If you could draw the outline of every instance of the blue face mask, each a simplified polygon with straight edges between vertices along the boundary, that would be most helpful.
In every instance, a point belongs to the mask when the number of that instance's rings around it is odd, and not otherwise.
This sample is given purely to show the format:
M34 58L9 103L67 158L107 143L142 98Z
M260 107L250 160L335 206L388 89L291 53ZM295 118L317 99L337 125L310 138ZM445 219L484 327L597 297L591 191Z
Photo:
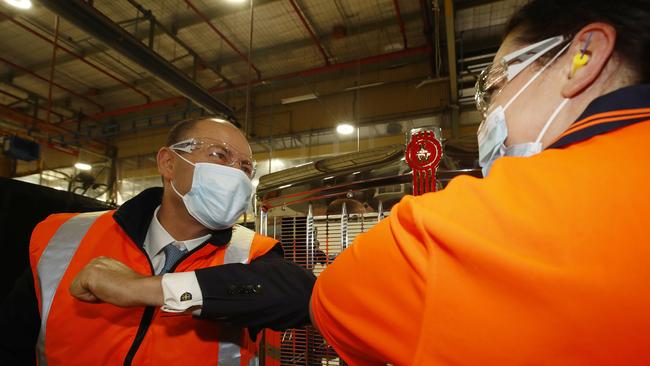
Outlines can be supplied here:
M189 214L205 227L214 230L222 230L232 227L240 216L246 211L251 198L253 189L251 181L245 173L239 169L211 163L193 163L176 153L180 158L194 167L194 171L191 188L184 196L179 193L171 181L171 187L182 200Z
M542 139L550 126L559 113L569 100L565 98L548 119L545 125L534 142L506 146L505 142L508 136L508 130L505 113L506 109L571 45L567 44L518 91L504 106L498 105L488 114L485 120L479 128L478 134L479 156L479 163L482 168L483 176L487 176L494 162L499 158L505 156L514 156L525 157L534 155L539 153L543 150ZM543 55L547 50L539 54L539 56ZM517 71L521 72L523 68ZM530 66L529 62L526 66Z

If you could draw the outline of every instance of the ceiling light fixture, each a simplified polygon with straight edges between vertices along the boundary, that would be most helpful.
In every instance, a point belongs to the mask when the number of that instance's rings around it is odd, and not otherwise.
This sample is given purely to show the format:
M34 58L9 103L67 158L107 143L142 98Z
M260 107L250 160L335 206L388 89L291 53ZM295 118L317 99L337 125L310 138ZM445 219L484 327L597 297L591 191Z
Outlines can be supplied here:
M288 104L300 102L304 101L313 100L318 98L318 95L314 93L309 93L311 94L307 94L294 97L286 98L281 99L281 104L285 105Z
M21 9L30 9L32 6L32 2L29 0L4 0L4 2L14 7Z
M79 170L86 171L93 169L91 168L93 167L89 164L80 162L76 162L78 163L75 163L74 167Z
M385 82L381 81L379 82L377 82L360 85L348 87L343 90L347 91L350 91L368 88L372 87L379 86L383 85Z
M337 133L341 134L342 135L348 135L352 134L355 130L355 127L352 125L348 123L340 123L336 128Z

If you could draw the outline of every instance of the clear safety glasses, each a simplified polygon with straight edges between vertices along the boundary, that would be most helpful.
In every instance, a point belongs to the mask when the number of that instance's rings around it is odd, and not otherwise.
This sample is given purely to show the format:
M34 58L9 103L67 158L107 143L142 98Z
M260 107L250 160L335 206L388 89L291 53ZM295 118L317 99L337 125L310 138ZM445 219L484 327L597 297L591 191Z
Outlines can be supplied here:
M475 100L478 111L481 112L484 118L487 116L491 104L494 98L500 93L507 83L513 79L525 69L544 55L567 40L564 36L556 36L531 45L507 55L502 58L497 62L485 68L480 74L476 83L475 90Z
M256 163L252 156L243 154L238 152L225 142L207 138L191 138L176 143L170 146L171 149L188 153L196 152L205 158L208 162L237 168L243 171L251 180L255 173Z

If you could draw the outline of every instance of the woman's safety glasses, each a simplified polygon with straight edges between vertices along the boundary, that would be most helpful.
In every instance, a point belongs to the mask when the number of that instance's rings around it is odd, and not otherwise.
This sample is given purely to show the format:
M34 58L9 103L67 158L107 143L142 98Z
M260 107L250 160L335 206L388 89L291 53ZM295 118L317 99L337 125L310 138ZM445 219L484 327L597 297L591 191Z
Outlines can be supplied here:
M170 146L171 149L188 153L196 152L207 159L206 162L233 167L240 169L250 178L254 177L256 163L252 156L240 153L233 149L228 143L208 138L191 138L176 143Z
M491 104L494 98L500 93L507 83L513 79L525 69L551 50L563 43L567 39L563 36L556 36L531 45L507 55L502 58L496 63L485 68L480 74L476 83L475 90L475 100L478 111L481 112L484 118L487 116Z

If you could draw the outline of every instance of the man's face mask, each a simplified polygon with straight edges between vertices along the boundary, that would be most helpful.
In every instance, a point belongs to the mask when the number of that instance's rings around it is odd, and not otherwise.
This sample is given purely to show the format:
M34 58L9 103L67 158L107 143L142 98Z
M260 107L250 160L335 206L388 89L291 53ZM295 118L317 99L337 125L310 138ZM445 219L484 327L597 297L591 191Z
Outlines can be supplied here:
M254 174L254 162L251 156L242 156L234 151L228 144L222 142L208 141L210 139L189 139L175 144L169 147L183 160L194 167L191 189L184 195L180 194L171 181L172 188L182 200L189 214L205 227L214 230L222 230L232 227L236 221L247 209L253 190L251 179ZM207 162L193 163L181 155L177 151L186 153L203 154Z
M551 115L535 141L511 146L505 146L505 142L508 136L508 129L506 121L505 112L510 105L570 46L569 42L521 88L504 106L498 105L489 112L492 100L510 81L541 57L563 43L566 39L562 36L558 36L537 43L512 53L502 58L500 63L495 66L486 68L480 75L476 85L476 93L475 98L478 110L483 114L484 120L478 129L479 163L483 170L483 176L487 175L494 161L503 156L520 156L525 157L540 153L543 147L541 142L548 129L569 99L565 98Z

